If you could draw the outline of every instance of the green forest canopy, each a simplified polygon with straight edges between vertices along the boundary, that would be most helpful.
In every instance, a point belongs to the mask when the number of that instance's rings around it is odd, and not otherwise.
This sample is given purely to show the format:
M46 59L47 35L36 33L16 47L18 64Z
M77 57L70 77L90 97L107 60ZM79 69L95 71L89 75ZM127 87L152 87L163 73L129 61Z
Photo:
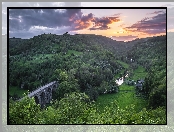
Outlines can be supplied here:
M139 115L142 111L139 113L130 113L126 107L121 110L128 112L129 117L117 117L117 114L112 118L111 116L108 120L102 120L108 113L118 113L119 107L110 106L99 117L96 106L91 101L97 101L98 97L99 96L103 95L106 90L108 94L119 94L118 90L120 86L116 85L115 82L116 77L122 77L129 73L129 79L133 79L138 80L141 76L145 81L143 88L142 95L147 98L147 106L142 112L150 112L146 116L150 118L156 118L159 113L162 112L158 120L151 119L156 123L165 123L166 91L166 36L161 36L136 40L129 42L116 41L109 38L97 35L69 35L41 34L43 35L36 36L30 39L21 39L9 38L9 90L10 92L9 97L21 98L21 90L27 90L32 91L40 86L56 80L59 81L59 86L54 94L53 98L55 102L45 110L41 110L34 104L27 107L36 107L31 109L39 113L40 118L42 122L36 121L36 123L50 123L42 121L49 118L50 117L45 117L45 119L41 116L43 113L52 111L53 115L57 115L55 123L81 123L92 124L113 123L125 124L138 123L149 124L154 122L143 121L139 121ZM76 98L76 94L80 96L84 93L85 98L89 98L89 103L78 101L77 103L79 106L84 105L83 109L76 107L83 112L79 117L79 121L75 120L76 115L67 109L66 113L67 117L74 115L70 120L61 119L63 110L70 105L66 100L66 94L72 95L72 98ZM25 120L22 116L20 117L13 112L23 105L28 105L23 102L16 102L10 101L10 119L11 123L19 123L19 120ZM87 111L86 115L91 114L96 116L94 121L83 116ZM131 114L133 119L129 121ZM118 121L116 118L122 118ZM125 87L129 89L129 85ZM77 110L75 107L71 109ZM27 113L31 113L30 109ZM14 88L18 89L15 92ZM127 106L133 108L133 106ZM114 107L115 111L113 111L113 107ZM27 116L31 118L33 116Z

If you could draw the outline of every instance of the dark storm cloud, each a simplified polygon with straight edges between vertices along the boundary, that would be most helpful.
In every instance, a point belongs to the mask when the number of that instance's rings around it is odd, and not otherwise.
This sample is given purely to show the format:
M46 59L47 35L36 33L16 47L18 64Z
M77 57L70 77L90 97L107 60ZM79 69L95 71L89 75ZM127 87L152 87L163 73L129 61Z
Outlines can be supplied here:
M17 16L14 20L13 18L13 23L11 23L12 25L12 29L10 29L14 32L10 32L9 36L13 37L30 38L34 36L37 36L38 34L47 33L63 34L64 32L68 31L68 29L67 27L59 29L55 28L57 29L51 28L53 29L48 29L44 30L40 29L41 30L35 29L30 31L31 26L27 25L29 22L29 24L31 23L29 19L29 18L33 17L26 14L31 11L28 10L25 15L25 12L18 12L18 14L12 14ZM5 2L3 3L2 4L2 34L7 34L7 7L17 7L15 6L22 7L64 7L62 6L70 7L68 6L73 7L73 6L76 7L81 6L81 2ZM26 16L26 17L25 21L23 17L19 18L19 16L20 13L21 15ZM39 10L33 12L39 13ZM21 23L20 20L20 19L23 20ZM27 22L27 24L23 23L25 22L23 21ZM40 19L40 18L35 17L35 18ZM44 18L42 18L43 20L44 22ZM33 23L36 23L36 19L35 22ZM40 22L39 26L41 24ZM53 19L49 20L50 21Z
M110 28L108 25L114 23L112 22L116 22L120 21L119 17L118 16L116 17L101 17L103 18L94 17L94 14L90 13L87 15L85 15L78 13L79 14L70 18L70 22L71 21L75 23L73 25L75 30L87 29L89 28L90 31L91 30L106 30ZM88 27L90 27L92 28L90 28Z
M89 15L84 15L79 13L78 19L77 16L72 18L70 18L70 21L74 22L73 23L74 30L78 30L85 29L89 28L91 25L91 20L95 19L93 18L93 14L91 13L87 14Z
M10 17L11 18L9 21L9 28L11 31L18 30L24 30L22 29L28 30L33 26L41 26L51 28L55 28L63 26L71 26L72 22L69 21L69 18L73 16L81 13L81 10L79 9L69 9L64 12L63 13L52 9L43 9L45 10L37 9L28 9L30 10L24 9L13 9L9 11Z
M137 32L141 32L149 34L153 34L164 33L166 32L166 14L164 11L163 13L161 12L156 13L158 12L155 13L158 14L152 17L147 17L136 23L129 27L124 28L129 31Z
M112 22L116 22L120 21L119 17L118 16L116 17L108 17L96 18L96 17L91 21L95 24L94 25L91 29L90 27L90 30L106 30L111 28L107 25L114 23Z
M83 21L83 22L92 20L94 15L91 13L90 14L83 16L82 15L81 21Z
M105 30L109 29L109 26L108 25L113 23L114 22L120 21L119 17L104 17L100 18L96 17L91 13L84 15L83 14L81 11L81 9L68 9L64 11L61 11L57 9L56 10L52 9L11 9L9 12L9 30L12 31L17 31L19 30L24 31L22 30L29 31L32 27L37 26L51 28L56 28L58 29L64 27L69 27L68 31L72 31L86 29L93 25L94 24L92 28L89 29L91 30Z
M5 34L7 33L6 26L7 28L7 7L17 7L15 6L22 7L63 7L61 6L70 7L79 7L81 6L81 2L3 2L2 5L2 33ZM19 26L15 29L14 27L13 30L16 30L16 33L20 32L16 29L23 29L20 31L23 31L25 29L26 32L30 27L27 24L21 23L18 22L18 24L24 24L21 26ZM17 26L17 22L16 23L14 19L14 25ZM21 11L20 15L22 13Z

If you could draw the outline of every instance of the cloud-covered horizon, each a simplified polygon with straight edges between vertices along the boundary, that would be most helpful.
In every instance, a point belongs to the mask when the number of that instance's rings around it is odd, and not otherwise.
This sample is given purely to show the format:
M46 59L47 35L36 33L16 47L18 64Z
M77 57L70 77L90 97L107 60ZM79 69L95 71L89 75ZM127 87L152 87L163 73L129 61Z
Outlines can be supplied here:
M127 30L133 32L140 32L149 34L153 34L166 33L166 12L162 11L157 11L153 12L147 15L154 14L156 15L152 17L146 17L134 24L130 26L125 28Z
M166 30L166 14L166 10L155 9L151 9L141 10L135 11L134 9L127 11L123 9L119 10L119 9L95 10L85 9L84 11L83 6L87 3L81 2L47 2L19 2L19 6L27 7L31 7L33 6L38 7L42 6L43 7L59 7L57 6L64 7L62 6L69 7L82 7L82 9L74 9L76 8L65 10L61 9L61 10L56 9L56 10L41 9L41 8L33 10L32 9L28 10L10 10L10 17L9 24L10 34L9 32L10 37L30 38L44 33L61 34L68 32L71 34L96 34L109 37L111 36L120 39L136 39L132 36L136 36L136 38L139 38L164 34L165 34L167 29L169 30L174 29L174 25L169 21L167 22L169 23ZM3 17L7 15L5 7L14 7L13 3L8 2L4 2L2 8L2 13ZM169 14L167 20L173 20L174 18L172 17L174 8L170 3L167 14ZM2 29L3 33L7 30L6 25L7 27L6 20L8 19L3 19L2 24ZM162 7L164 7L165 3Z
M32 35L34 31L36 34L41 34L44 32L49 33L49 32L57 34L62 34L67 31L70 32L87 29L88 30L92 31L93 30L106 30L111 29L109 25L113 23L120 22L121 20L121 13L114 14L110 14L110 16L97 17L92 13L84 14L81 9L10 9L9 12L9 25L10 37L11 37L15 36L18 32L17 36L26 37L28 36L24 34L27 32L31 35ZM136 32L140 32L148 34L154 34L152 35L163 33L167 32L166 31L166 13L163 9L159 11L155 11L147 14L148 15L154 15L152 16L143 18L143 19L135 23L128 27L127 27L122 28L126 31ZM130 35L126 35L129 37L127 37L129 40ZM124 34L122 38L126 38ZM114 37L117 38L119 37Z
M39 30L48 30L46 31L47 33L50 29L51 31L56 33L56 29L61 34L67 31L73 31L86 29L93 30L105 30L110 29L109 24L120 21L119 16L120 15L109 17L95 17L93 13L90 13L86 15L85 16L81 10L82 9L66 9L62 10L58 9L10 9L9 12L9 26L10 36L14 35L16 31L24 32L29 31L35 30L37 33Z

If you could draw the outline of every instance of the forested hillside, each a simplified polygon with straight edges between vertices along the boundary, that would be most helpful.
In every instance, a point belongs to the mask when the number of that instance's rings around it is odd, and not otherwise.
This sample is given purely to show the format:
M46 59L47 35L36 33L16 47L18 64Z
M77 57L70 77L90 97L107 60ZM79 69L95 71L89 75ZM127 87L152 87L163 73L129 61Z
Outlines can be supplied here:
M166 104L166 96L165 96L167 91L166 86L166 68L167 62L166 64L167 56L166 58L167 53L166 36L157 36L159 37L148 38L143 40L132 42L130 43L134 43L134 47L128 52L127 57L129 58L133 58L135 61L134 67L138 67L136 66L139 65L143 66L146 70L148 74L147 75L145 78L145 82L143 91L147 96L149 99L149 106L155 108L161 106L165 106Z
M55 80L58 80L62 86L63 87L59 89L65 92L60 92L62 97L67 91L62 89L68 89L69 92L81 90L79 91L83 92L89 92L90 87L94 87L91 90L95 93L96 89L101 95L104 91L100 89L101 82L107 82L112 87L114 80L113 81L115 75L120 73L121 70L126 69L116 61L121 57L121 54L125 54L127 45L123 42L117 42L113 40L106 37L91 35L61 35L60 36L52 34L42 34L44 35L37 36L33 38L28 40L16 39L10 39L9 43L10 51L9 63L10 83L9 81L10 86L17 86L27 90L31 91L40 86ZM65 85L71 84L69 88ZM72 88L72 83L74 85Z
M142 39L137 39L133 41L127 42L116 41L106 37L98 35L86 35L82 34L70 35L65 33L63 35L47 34L36 36L30 39L10 38L9 41L9 122L12 124L166 124L166 40L166 36L161 36ZM42 86L52 81L58 81L59 85L57 89L53 94L53 102L43 109L35 103L34 99L27 98L19 102L15 101L22 97L24 92L30 92L41 86ZM135 85L140 78L144 80L142 90L137 90ZM122 77L124 78L124 83L121 85L116 84L115 80ZM108 102L107 101L111 96L114 98ZM135 97L135 95L140 95L139 97ZM131 81L133 83L126 83Z

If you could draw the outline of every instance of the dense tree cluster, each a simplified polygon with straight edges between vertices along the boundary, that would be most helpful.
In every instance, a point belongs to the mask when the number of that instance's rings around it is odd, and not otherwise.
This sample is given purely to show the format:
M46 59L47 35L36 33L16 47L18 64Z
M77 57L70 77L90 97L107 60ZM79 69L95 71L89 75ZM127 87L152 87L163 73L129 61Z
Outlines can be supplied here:
M118 54L110 50L113 45L107 45L107 41L117 44L115 47L123 47L123 50L125 45L121 46L120 43L108 38L99 36L91 35L75 35L71 36L67 34L63 35L45 34L41 34L43 35L36 36L31 39L27 40L11 38L9 41L10 48L9 51L10 55L9 60L9 81L10 86L15 86L32 91L38 87L50 82L51 81L58 80L60 84L59 87L59 91L57 91L57 98L63 97L64 93L76 91L84 92L90 96L92 100L96 100L98 95L102 94L106 91L110 92L110 93L118 91L116 86L113 85L114 79L114 75L119 74L123 67L116 61ZM100 86L105 80L109 86L101 91ZM61 79L61 78L65 73L67 77L66 79ZM121 49L119 53L123 52Z
M166 112L164 108L160 107L154 110L148 110L144 108L139 112L138 113L134 110L134 106L133 105L129 106L125 109L120 109L116 101L111 103L110 107L105 107L104 112L102 113L98 113L96 108L94 104L89 101L89 97L86 94L73 92L74 93L68 94L58 102L54 103L53 105L41 110L39 105L36 105L36 104L33 97L32 99L27 97L23 100L19 102L14 102L10 100L9 123L12 124L165 124L166 122Z

